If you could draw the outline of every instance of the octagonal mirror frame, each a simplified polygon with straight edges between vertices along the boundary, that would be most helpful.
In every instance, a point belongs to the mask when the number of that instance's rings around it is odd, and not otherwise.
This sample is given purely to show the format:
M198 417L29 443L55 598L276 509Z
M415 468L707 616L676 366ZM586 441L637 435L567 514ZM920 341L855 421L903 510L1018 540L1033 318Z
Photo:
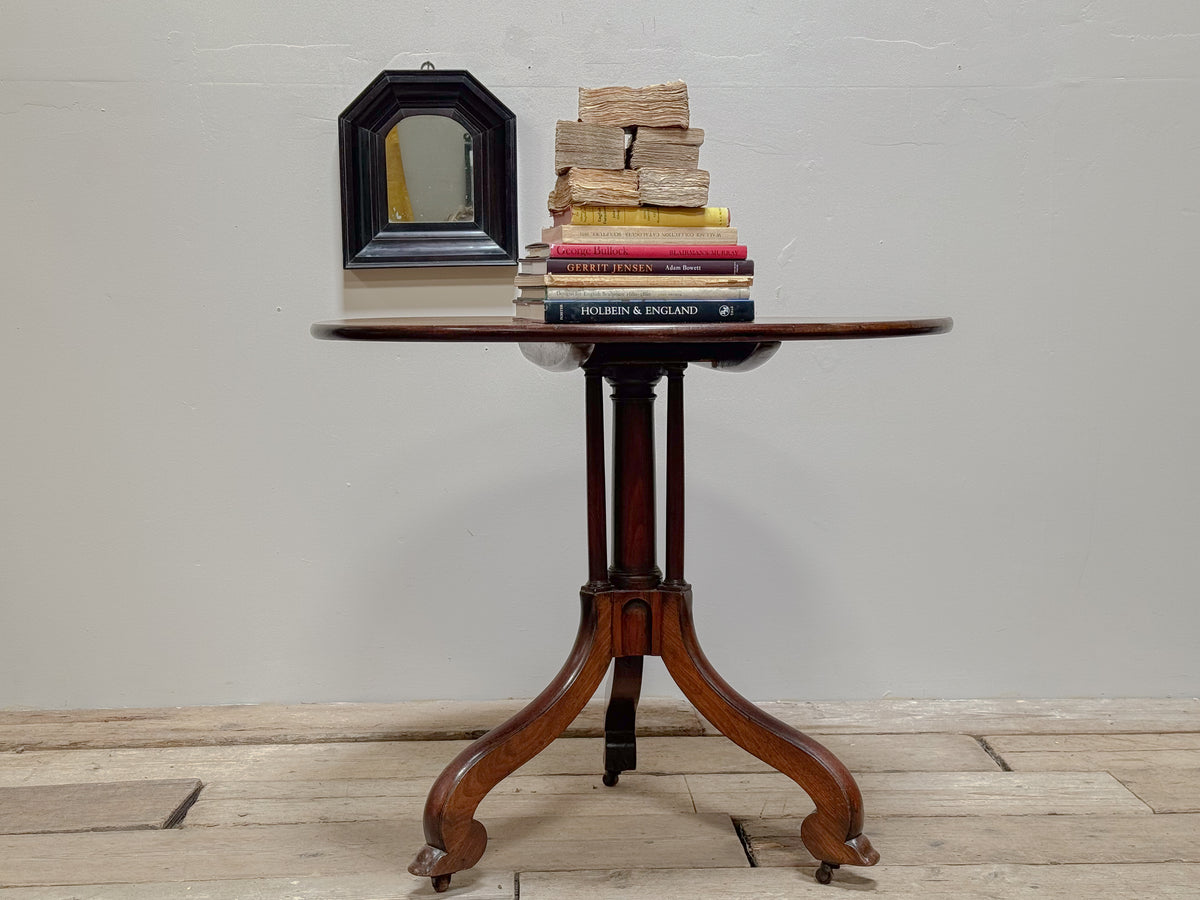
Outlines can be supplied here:
M339 125L344 265L346 269L427 266L514 265L517 258L516 116L466 70L390 70L382 72L339 116ZM403 118L428 115L449 117L459 123L471 139L473 221L401 222L389 221L385 145L386 134Z

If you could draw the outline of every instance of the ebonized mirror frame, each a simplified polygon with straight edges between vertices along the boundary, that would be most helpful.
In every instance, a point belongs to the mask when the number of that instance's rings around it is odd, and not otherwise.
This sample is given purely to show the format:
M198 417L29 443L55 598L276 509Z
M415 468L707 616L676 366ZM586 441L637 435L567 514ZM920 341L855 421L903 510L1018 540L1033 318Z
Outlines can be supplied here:
M424 266L511 265L517 260L516 126L514 114L466 70L391 70L382 72L343 112L339 118L344 265L345 269ZM446 116L458 122L472 138L474 222L389 222L384 137L402 118L421 115Z

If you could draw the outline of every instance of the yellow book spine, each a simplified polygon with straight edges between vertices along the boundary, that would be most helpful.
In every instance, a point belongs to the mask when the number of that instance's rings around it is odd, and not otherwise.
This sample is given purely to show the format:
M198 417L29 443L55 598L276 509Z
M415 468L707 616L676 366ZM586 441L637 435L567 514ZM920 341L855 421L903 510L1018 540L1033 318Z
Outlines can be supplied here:
M705 227L724 227L730 225L730 210L723 207L700 207L696 208L645 206L634 207L622 206L572 206L561 220L555 219L558 224L593 225L629 225L686 227L692 226Z

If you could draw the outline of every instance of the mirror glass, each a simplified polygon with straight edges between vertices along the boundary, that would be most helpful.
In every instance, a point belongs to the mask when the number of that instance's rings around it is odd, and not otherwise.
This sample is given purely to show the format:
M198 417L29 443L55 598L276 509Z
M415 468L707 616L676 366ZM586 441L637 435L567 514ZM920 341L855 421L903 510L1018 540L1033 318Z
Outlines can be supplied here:
M472 135L453 118L431 115L415 115L402 118L385 136L385 160L388 200L388 220L392 223L417 222L468 222L474 220Z

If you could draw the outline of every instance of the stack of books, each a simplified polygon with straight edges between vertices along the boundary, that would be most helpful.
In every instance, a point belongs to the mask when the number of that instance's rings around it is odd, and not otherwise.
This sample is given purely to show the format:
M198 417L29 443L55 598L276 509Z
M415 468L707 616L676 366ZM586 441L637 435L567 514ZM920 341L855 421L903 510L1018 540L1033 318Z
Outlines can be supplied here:
M686 85L681 82L637 88L580 89L579 122L558 122L555 152L558 181L547 202L553 223L542 231L542 241L527 247L516 279L515 316L553 323L705 323L751 321L754 316L750 290L754 267L730 222L729 208L707 206L709 176L697 166L704 132L690 127Z

